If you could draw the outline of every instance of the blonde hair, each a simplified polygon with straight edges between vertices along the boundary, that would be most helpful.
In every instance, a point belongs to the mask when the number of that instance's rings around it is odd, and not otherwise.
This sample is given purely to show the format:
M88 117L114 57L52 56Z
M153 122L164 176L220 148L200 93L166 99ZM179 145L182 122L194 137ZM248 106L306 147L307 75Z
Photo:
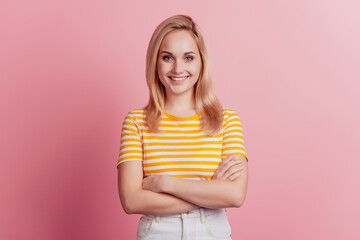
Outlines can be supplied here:
M200 118L201 122L201 128L204 129L207 134L211 136L217 135L222 127L223 119L222 106L216 95L212 85L211 64L207 49L207 45L202 31L197 24L193 21L191 17L186 15L175 15L166 19L157 26L152 36L148 46L146 58L146 79L149 90L149 101L145 109L147 117L147 123L149 128L152 132L159 133L159 126L164 109L165 99L165 88L159 78L157 71L157 63L160 46L165 36L171 32L179 29L189 31L195 40L201 56L202 65L198 81L194 84L195 105L196 111Z

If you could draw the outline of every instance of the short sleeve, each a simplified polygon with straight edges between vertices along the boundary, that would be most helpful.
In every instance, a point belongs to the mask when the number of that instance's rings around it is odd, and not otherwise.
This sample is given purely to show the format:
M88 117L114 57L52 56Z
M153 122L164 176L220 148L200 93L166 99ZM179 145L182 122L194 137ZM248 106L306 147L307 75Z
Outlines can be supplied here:
M224 116L223 133L222 154L222 158L226 157L232 154L240 155L245 156L248 162L248 159L245 148L243 132L242 124L240 119L238 115L234 110L230 109L227 108Z
M139 125L133 113L129 112L125 118L123 122L122 128L121 135L120 149L117 163L117 167L122 163L128 161L138 160L142 161L143 159L143 155L141 138L139 128L140 130Z

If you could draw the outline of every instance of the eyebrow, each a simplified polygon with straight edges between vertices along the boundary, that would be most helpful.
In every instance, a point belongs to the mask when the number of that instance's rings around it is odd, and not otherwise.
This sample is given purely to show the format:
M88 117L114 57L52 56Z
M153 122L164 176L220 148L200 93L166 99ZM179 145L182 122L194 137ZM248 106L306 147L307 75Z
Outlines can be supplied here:
M191 53L196 54L195 52L191 51L187 52L185 52L184 55L189 54ZM171 55L172 55L172 53L168 51L162 51L161 54L163 53L167 53Z

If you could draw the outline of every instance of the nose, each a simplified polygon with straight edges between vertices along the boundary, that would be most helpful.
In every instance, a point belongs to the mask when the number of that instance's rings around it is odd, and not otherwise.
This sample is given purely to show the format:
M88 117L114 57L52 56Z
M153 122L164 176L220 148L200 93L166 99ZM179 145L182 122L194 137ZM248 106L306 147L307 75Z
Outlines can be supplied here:
M173 71L175 74L179 74L183 72L183 67L184 67L182 62L177 60L178 61L174 61L173 67Z

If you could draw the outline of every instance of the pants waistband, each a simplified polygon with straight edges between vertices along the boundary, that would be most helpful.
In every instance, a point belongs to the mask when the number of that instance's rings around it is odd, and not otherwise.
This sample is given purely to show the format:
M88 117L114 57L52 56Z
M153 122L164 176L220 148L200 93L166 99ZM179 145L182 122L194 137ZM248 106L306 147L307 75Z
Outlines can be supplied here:
M191 211L177 214L169 215L161 215L163 216L155 215L147 215L153 217L154 217L156 222L160 222L160 218L189 218L200 217L202 221L204 220L205 216L207 216L215 214L222 212L227 212L227 209L225 208L212 209L208 208L204 208L200 207L202 208L195 209Z

